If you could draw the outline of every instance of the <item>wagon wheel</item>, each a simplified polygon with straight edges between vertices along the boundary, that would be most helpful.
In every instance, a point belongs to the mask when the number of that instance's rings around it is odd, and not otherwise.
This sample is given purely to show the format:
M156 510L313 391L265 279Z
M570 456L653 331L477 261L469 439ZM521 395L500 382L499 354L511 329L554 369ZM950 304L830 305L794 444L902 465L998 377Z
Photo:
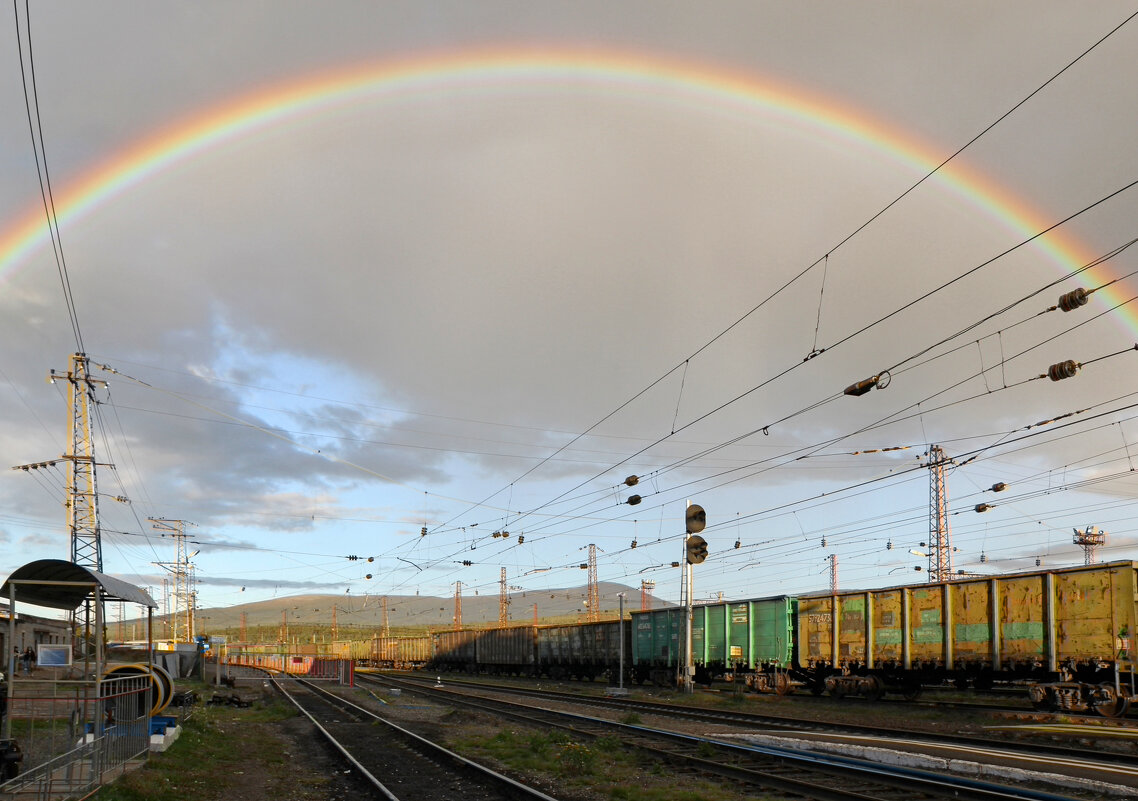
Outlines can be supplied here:
M787 674L778 671L775 675L775 693L781 696L793 694L794 688Z
M1029 696L1033 709L1040 711L1052 712L1057 708L1054 697L1048 688L1032 685L1029 689Z
M868 700L877 701L884 697L886 690L884 683L879 676L874 675L867 677L863 694Z
M1101 716L1112 718L1125 717L1129 707L1129 698L1116 693L1113 686L1107 684L1099 685L1097 696L1093 703L1094 710Z
M904 684L901 691L903 698L907 701L914 701L922 695L923 688L919 681L911 681Z

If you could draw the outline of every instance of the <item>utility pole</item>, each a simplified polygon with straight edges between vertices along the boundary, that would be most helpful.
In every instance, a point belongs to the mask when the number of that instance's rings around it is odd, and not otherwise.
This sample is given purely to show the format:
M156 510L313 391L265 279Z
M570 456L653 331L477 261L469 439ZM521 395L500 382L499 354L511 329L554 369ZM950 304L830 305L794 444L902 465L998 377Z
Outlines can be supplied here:
M171 572L174 580L173 598L174 602L173 621L173 642L189 642L193 640L194 628L194 610L196 594L193 585L193 569L186 552L186 536L185 528L189 521L149 517L153 530L171 533L175 541L176 551L176 562L157 562L153 564Z
M509 600L507 584L507 572L505 567L500 567L499 613L498 628L505 628L508 626L509 616Z
M333 603L331 621L331 639L332 643L336 642L338 633L337 626L337 605Z
M597 567L596 548L595 544L588 544L588 622L599 622L600 603L599 600L599 591L597 575Z
M927 455L930 474L930 527L929 582L950 580L953 574L951 541L948 518L948 498L945 477L945 464L950 462L940 445L932 445Z
M832 554L828 557L830 562L830 586L831 594L836 595L838 592L838 557L836 554Z
M241 612L240 634L241 642L244 643L248 643L247 634L247 612Z
M1100 530L1097 526L1089 525L1084 530L1074 529L1073 543L1080 546L1084 549L1084 564L1089 566L1097 563L1097 549L1105 544L1106 531Z
M388 608L388 596L383 596L381 601L382 613L382 620L381 618L382 627L381 631L383 637L390 637L389 613Z

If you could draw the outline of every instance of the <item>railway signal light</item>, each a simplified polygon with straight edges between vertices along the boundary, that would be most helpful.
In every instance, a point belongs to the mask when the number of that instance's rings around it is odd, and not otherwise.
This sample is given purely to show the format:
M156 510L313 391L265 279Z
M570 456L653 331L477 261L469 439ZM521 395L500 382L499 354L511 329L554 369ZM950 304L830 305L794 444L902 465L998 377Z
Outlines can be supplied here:
M700 505L692 504L687 507L686 516L686 532L689 534L697 534L705 528L706 524L706 512Z
M700 564L707 558L708 554L707 541L696 533L687 538L685 543L686 549L686 559L689 564Z

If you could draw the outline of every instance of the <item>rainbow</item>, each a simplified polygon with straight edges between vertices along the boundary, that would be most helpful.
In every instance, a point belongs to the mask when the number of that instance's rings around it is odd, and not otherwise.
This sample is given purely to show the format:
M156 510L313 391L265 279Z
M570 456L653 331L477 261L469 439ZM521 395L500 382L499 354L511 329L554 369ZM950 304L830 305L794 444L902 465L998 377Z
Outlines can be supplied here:
M586 50L506 48L452 52L352 67L275 86L196 113L112 156L55 192L55 207L60 228L84 218L138 185L212 149L272 129L355 104L421 96L440 91L491 91L523 86L551 89L566 87L615 92L662 102L691 102L703 108L759 117L773 123L802 126L823 135L875 150L912 168L915 175L927 173L945 157L926 143L831 99L752 75L654 56ZM953 162L938 175L940 186L947 187L1026 238L1051 223L1024 202L961 163ZM38 199L18 221L0 231L0 280L9 279L40 250L49 247L49 232ZM1090 260L1079 244L1064 235L1052 234L1038 246L1066 270Z

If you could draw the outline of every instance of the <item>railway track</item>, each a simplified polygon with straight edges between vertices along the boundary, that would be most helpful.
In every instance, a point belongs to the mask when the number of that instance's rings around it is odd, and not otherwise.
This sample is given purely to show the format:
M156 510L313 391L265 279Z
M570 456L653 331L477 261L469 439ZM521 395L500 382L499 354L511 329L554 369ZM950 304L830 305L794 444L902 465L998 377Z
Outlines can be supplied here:
M748 729L821 733L839 732L853 736L883 740L911 740L931 737L927 733L908 729L893 729L863 725L825 722L717 708L711 708L632 699L561 692L510 685L501 685L447 678L447 686L476 688L485 691L498 692L629 711L718 724L733 724ZM998 749L1093 763L1106 763L1130 766L1134 763L1134 754L1045 743L1034 743L1008 739L995 739L938 732L935 737L938 742L976 749ZM1092 717L1078 719L1109 730L1127 727L1116 720ZM408 678L425 684L430 681ZM1064 721L1072 721L1071 716L1063 716ZM1042 713L1029 713L1036 716Z
M1027 801L1069 801L1069 797L1031 789L1001 785L831 755L826 755L785 747L746 745L600 719L585 715L517 704L487 695L387 676L369 676L361 678L425 695L436 702L472 708L543 728L556 727L586 739L616 734L625 746L644 752L678 770L706 774L784 794L789 797L835 801L930 801L947 798L969 801L1004 799ZM574 696L574 703L591 703L597 699Z
M460 798L464 801L553 801L557 799L465 758L424 737L388 721L370 711L305 680L273 678L272 684L301 711L378 797L391 801L436 801L441 798Z

